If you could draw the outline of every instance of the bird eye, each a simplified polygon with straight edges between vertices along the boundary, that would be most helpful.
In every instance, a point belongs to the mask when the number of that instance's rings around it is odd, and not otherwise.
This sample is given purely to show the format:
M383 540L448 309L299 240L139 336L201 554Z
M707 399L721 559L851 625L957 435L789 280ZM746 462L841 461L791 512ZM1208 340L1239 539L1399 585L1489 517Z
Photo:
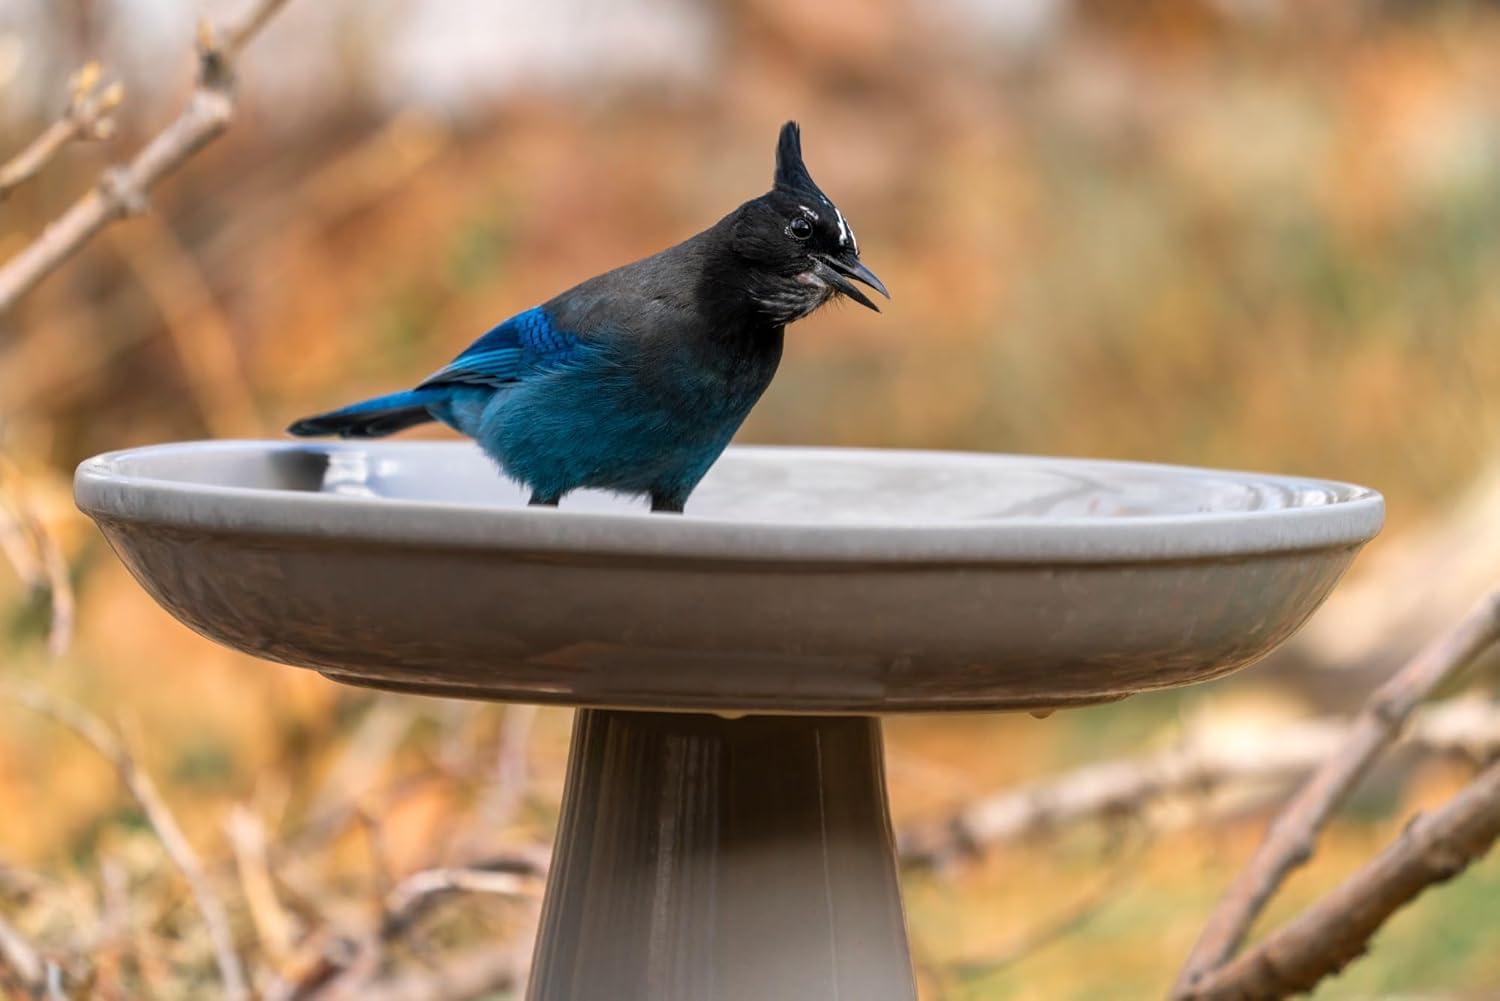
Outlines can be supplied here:
M799 240L806 240L812 235L813 227L809 220L800 216L793 219L789 225L789 231L792 236Z

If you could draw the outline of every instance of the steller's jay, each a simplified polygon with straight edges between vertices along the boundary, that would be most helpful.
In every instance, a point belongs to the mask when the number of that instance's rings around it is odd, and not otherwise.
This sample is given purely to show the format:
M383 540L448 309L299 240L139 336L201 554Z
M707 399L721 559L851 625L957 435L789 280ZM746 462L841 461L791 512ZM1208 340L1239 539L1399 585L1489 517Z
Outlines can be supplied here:
M860 261L856 237L841 213L814 183L802 160L799 126L789 121L780 131L773 188L687 240L653 256L597 276L499 324L417 387L297 421L288 430L295 436L379 437L436 419L475 440L507 475L530 488L532 505L556 505L568 491L588 487L650 497L653 511L681 512L688 497L723 450L773 377L782 354L784 328L839 294L879 311L851 278L890 298L881 281Z

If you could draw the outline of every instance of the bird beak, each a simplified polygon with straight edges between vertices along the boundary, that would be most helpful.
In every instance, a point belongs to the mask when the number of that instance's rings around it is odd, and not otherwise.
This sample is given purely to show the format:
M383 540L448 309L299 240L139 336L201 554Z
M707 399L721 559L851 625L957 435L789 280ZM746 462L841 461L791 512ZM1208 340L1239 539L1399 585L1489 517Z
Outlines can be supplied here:
M879 278L853 254L843 256L819 255L815 258L821 276L837 291L862 305L879 312L879 307L852 282L851 278L864 284L890 300L890 294Z

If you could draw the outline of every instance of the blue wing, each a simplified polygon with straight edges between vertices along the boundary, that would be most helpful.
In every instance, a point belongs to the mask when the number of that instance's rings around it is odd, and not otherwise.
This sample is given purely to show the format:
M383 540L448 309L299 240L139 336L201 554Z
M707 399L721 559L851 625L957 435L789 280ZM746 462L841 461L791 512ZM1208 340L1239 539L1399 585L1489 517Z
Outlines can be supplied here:
M423 381L417 388L458 385L500 387L520 380L532 373L567 361L576 354L583 342L574 335L557 329L541 307L535 307L510 318L492 329L476 341L449 364Z

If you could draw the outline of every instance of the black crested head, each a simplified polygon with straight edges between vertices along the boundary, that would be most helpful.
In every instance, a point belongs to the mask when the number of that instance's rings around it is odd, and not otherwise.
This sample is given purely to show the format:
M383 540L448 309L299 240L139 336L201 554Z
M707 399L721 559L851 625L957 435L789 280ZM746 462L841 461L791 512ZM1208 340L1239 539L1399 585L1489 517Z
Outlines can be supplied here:
M881 281L860 260L856 236L843 215L813 180L802 158L800 127L790 120L783 126L778 140L773 188L768 193L743 205L735 217L732 243L745 268L745 282L753 303L769 320L784 325L809 314L835 295L843 295L878 312L878 308L854 282L858 281L890 298Z
M778 139L774 180L774 188L785 192L807 194L825 204L832 204L813 180L803 160L800 126L796 121L788 121L782 127Z

